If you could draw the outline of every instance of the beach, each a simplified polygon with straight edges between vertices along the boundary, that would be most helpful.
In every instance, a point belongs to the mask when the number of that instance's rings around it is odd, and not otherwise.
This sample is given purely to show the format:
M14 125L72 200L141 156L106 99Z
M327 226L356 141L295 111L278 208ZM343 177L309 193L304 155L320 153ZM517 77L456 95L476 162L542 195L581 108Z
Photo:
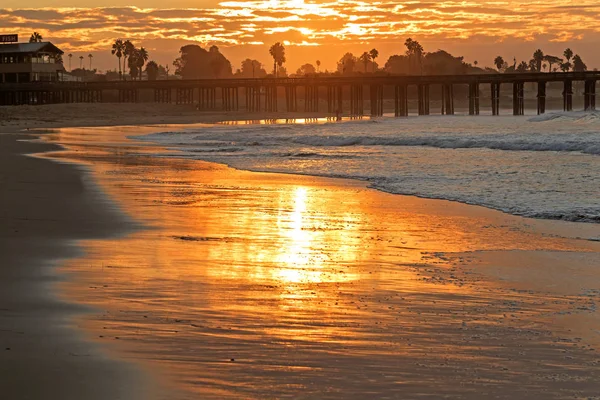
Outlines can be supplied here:
M178 150L135 138L144 135L177 131L191 126L147 126L151 124L202 124L191 129L200 129L228 116L169 112L162 116L140 107L121 119L110 107L69 122L71 128L50 116L64 111L47 107L45 120L15 117L1 128L4 132L41 127L55 128L19 136L1 133L2 225L2 317L0 324L0 370L11 379L3 380L1 390L19 398L85 398L529 398L594 398L600 386L600 323L596 309L600 279L595 272L600 260L599 224L525 218L478 206L381 192L361 181L291 174L252 172L178 155ZM16 141L40 136L42 144ZM36 152L36 158L21 155Z

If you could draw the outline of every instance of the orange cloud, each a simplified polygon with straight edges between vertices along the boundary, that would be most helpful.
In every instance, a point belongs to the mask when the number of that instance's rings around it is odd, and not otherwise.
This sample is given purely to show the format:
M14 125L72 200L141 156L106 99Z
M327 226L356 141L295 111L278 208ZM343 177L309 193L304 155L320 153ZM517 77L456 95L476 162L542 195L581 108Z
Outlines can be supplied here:
M587 37L600 38L600 7L596 0L564 1L560 3L527 0L493 1L370 1L344 0L338 1L269 0L265 1L228 1L219 3L218 7L201 9L165 9L126 7L14 9L0 9L3 30L28 36L35 29L68 52L81 51L105 51L113 38L125 38L137 41L151 41L153 46L166 48L182 42L198 42L205 45L240 46L285 41L291 45L306 46L353 45L368 42L396 42L400 48L407 37L412 36L421 41L446 42L450 43L454 40L487 40L490 44L516 39L525 42L543 38L548 43L581 40Z

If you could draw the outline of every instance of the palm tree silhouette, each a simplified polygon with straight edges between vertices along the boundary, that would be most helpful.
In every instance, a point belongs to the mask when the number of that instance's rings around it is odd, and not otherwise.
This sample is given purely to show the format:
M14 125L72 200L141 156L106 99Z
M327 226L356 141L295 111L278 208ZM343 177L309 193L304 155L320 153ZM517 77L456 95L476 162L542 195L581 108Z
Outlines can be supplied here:
M43 39L42 35L37 32L33 32L33 33L30 37L29 42L31 43L42 42Z
M538 49L534 52L533 57L534 62L535 60L537 72L541 72L542 68L542 63L544 59L544 54L541 49Z
M364 65L364 69L365 73L367 72L368 64L370 60L370 56L368 52L363 52L361 56L359 57L359 61L362 61Z
M424 49L422 45L417 41L411 39L413 38L407 38L404 44L407 49L406 54L409 60L409 67L411 67L415 61L419 67L419 71L422 75L422 58Z
M90 52L90 54L88 54L89 62L89 69L92 70L92 60L93 56Z
M278 75L278 69L284 64L286 60L285 53L285 48L280 42L276 42L275 44L270 47L269 52L273 58L274 62L274 76L277 77Z
M373 64L373 72L375 72L376 64L375 65L375 60L378 56L379 54L378 50L374 49L372 49L369 53L371 60L372 58Z
M573 56L573 52L570 48L566 48L563 54L566 59L566 62L562 65L563 69L564 72L569 71L572 65L571 63L571 59Z
M123 63L124 69L126 64L128 65L132 63L128 63L127 64L127 60L130 56L134 54L135 50L135 46L128 40L127 40L122 44L124 45L123 56L124 56Z
M141 47L140 49L136 51L136 66L139 70L139 80L143 79L142 78L142 69L145 63L148 59L149 55L147 51L144 47Z
M71 66L71 62L73 55L74 54L70 54L68 55L69 61L69 71L71 71L72 70Z
M496 67L498 71L500 71L504 65L505 61L504 60L501 56L497 56L494 60L494 64Z
M80 69L83 69L83 61L84 57L82 56L79 57L80 61Z
M317 71L318 73L320 68L321 62L320 60L316 60Z
M111 54L115 55L118 59L119 71L119 75L122 80L121 56L122 58L124 49L124 44L121 39L117 39L112 45L112 47Z

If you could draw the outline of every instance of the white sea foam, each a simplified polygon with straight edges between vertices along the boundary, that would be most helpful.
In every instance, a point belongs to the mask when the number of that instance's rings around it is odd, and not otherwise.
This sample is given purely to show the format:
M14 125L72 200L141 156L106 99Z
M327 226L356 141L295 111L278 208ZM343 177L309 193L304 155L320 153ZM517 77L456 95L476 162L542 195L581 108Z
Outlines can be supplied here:
M506 116L498 117L436 116L399 119L387 118L339 123L288 125L224 125L146 135L144 139L182 150L182 156L224 163L243 169L357 178L370 181L372 186L388 192L447 199L486 206L512 213L531 217L600 222L600 113L556 113L530 118Z

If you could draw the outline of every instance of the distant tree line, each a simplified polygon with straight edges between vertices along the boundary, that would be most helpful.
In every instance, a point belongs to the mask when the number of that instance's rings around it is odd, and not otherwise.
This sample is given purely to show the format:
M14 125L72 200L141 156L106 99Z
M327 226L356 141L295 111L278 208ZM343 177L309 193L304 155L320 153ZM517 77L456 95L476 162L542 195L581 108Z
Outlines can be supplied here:
M517 66L517 60L513 57L513 65L509 66L502 56L497 56L494 60L494 65L498 72L510 73L521 72L555 72L559 71L566 72L572 71L577 72L587 71L587 66L579 55L573 53L572 49L566 48L563 53L564 58L548 54L544 54L542 50L538 49L533 53L533 57L527 62L522 60Z
M179 56L173 63L175 75L185 79L214 79L235 77L248 78L303 76L318 74L337 75L382 74L411 75L451 75L486 73L502 73L572 71L584 71L588 68L581 58L568 47L563 53L563 58L543 53L541 49L536 50L528 62L522 61L518 64L515 57L511 66L499 55L494 60L494 68L479 68L477 60L472 63L465 62L463 56L455 56L444 50L426 52L424 48L418 41L408 38L401 53L390 56L381 68L377 61L380 52L374 48L357 56L349 52L344 54L337 63L334 71L321 71L321 62L317 59L315 63L304 63L293 73L288 74L286 67L286 47L280 42L275 43L268 49L273 62L271 69L256 59L246 58L241 63L240 68L233 70L231 62L222 54L217 46L212 46L206 49L196 44L186 45L180 48ZM118 39L112 45L111 53L118 58L118 75L114 72L107 73L106 79L124 79L127 69L131 79L142 79L144 70L148 80L169 79L169 65L162 66L154 61L148 61L149 57L148 51L143 47L137 48L131 41ZM35 41L42 40L41 35L34 32L30 40ZM80 69L84 70L82 61L80 56ZM69 65L73 55L69 54ZM90 71L92 70L90 53Z

